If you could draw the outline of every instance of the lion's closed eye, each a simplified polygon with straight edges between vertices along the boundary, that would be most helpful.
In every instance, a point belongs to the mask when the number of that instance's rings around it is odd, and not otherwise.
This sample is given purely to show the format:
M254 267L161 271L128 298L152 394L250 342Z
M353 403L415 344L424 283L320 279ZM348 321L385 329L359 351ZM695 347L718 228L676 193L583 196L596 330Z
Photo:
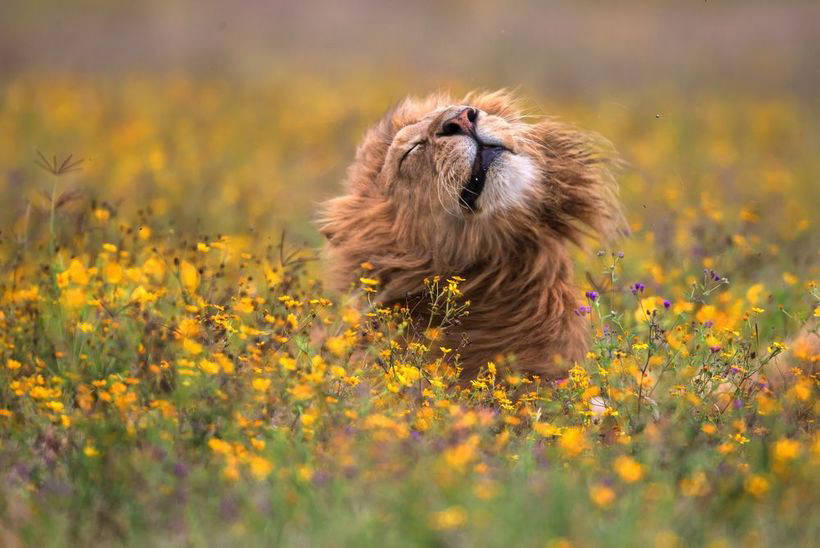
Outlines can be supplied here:
M399 162L399 167L401 167L405 160L412 154L421 151L426 143L426 140L422 140L414 143L405 151L401 158Z

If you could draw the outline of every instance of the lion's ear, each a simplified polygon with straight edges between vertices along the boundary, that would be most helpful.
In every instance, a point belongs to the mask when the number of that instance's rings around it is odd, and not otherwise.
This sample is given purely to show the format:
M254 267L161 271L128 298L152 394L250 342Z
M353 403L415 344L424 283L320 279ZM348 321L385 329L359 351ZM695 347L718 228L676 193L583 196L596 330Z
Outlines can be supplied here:
M630 233L618 196L618 186L614 174L623 164L611 144L601 136L550 120L535 125L533 130L544 172L544 190L546 194L543 217L554 229L575 243L579 243L584 235L591 231L601 239L610 241Z
M333 238L334 234L331 230L320 226L319 230L320 234L325 237L325 239L329 241Z

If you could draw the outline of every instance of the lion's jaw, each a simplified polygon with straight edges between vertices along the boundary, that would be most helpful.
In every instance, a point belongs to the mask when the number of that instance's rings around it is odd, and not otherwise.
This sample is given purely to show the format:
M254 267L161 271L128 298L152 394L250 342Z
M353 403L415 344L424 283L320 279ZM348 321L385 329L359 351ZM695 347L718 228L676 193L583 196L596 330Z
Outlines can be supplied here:
M460 199L462 205L461 211L468 216L489 216L513 209L522 208L538 178L538 170L534 162L526 154L513 154L503 150L489 166L486 172L485 181L475 200L475 205L468 203L464 196L473 192L469 187L469 182L462 187L462 193ZM480 161L477 151L475 161Z

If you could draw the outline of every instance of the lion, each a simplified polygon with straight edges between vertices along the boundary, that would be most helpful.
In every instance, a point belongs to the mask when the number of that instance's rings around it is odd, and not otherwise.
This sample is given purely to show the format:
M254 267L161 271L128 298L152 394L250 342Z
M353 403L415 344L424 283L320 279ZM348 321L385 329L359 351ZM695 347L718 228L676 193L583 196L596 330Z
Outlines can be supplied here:
M573 277L570 245L580 245L588 234L607 241L628 232L613 173L621 160L604 138L549 118L528 119L510 91L471 93L457 101L442 92L423 98L407 97L366 133L348 170L343 195L323 203L318 229L326 237L325 254L330 285L344 291L361 276L360 264L369 263L369 276L379 280L377 301L386 306L416 303L412 308L427 321L429 310L417 304L424 299L424 280L436 275L463 277L461 290L470 303L469 313L456 329L445 330L444 346L460 347L463 374L468 376L500 356L514 355L514 368L552 378L558 377L586 353L588 325L577 312L581 302Z

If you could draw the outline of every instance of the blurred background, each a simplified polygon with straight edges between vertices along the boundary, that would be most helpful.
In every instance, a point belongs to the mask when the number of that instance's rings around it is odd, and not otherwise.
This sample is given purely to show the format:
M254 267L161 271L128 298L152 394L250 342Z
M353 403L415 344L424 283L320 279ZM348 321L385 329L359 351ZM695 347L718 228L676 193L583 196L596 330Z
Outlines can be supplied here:
M469 86L527 86L544 93L593 95L661 83L684 89L726 86L763 93L785 92L816 96L819 75L816 69L820 23L820 4L809 0L783 2L714 0L678 2L646 1L616 3L521 0L503 3L480 1L307 1L243 0L229 3L217 0L116 2L101 0L50 1L42 0L3 2L0 65L5 75L32 68L114 74L132 71L184 72L257 80L288 70L302 71L320 78L348 78L363 71L378 79L420 74L419 89L454 82Z
M38 151L60 157L70 153L85 160L80 171L59 181L87 202L138 222L148 217L189 231L269 232L284 226L312 245L320 242L311 222L318 202L336 193L361 132L404 95L446 89L459 93L474 88L518 88L531 113L556 116L604 134L622 153L629 164L621 179L630 220L638 237L650 238L654 254L671 258L683 248L695 265L744 244L752 257L763 250L792 264L813 264L812 237L818 199L818 128L820 3L814 1L562 2L398 2L160 1L5 1L0 5L0 193L3 223L15 223L17 237L47 211L52 182L34 163Z

